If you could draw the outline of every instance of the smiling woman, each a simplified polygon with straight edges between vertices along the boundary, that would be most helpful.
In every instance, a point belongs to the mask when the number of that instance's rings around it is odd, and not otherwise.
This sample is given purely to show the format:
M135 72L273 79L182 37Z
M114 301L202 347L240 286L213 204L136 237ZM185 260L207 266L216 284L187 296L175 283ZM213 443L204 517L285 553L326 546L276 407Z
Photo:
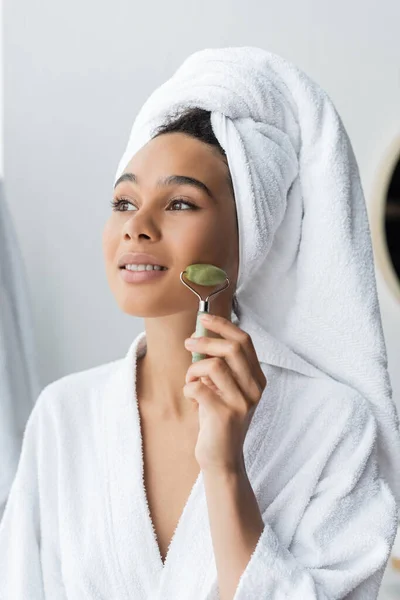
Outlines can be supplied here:
M195 330L196 298L181 285L180 274L189 264L202 263L217 265L227 273L233 284L229 292L218 295L213 303L213 310L230 321L234 307L234 292L238 266L238 229L233 187L225 154L212 132L209 112L201 109L190 109L157 130L150 141L135 154L115 183L112 203L113 213L104 227L103 246L109 284L121 309L130 315L144 317L146 322L146 354L138 358L137 369L138 408L143 442L143 473L146 500L160 555L164 563L177 523L200 471L195 452L199 429L199 417L196 402L188 403L182 392L182 383L187 375L191 357L183 343ZM165 452L165 435L174 439L168 443L169 453ZM200 292L209 287L193 284ZM128 269L118 269L121 262L127 264ZM178 461L184 472L175 468ZM221 337L216 333L211 331L211 337Z

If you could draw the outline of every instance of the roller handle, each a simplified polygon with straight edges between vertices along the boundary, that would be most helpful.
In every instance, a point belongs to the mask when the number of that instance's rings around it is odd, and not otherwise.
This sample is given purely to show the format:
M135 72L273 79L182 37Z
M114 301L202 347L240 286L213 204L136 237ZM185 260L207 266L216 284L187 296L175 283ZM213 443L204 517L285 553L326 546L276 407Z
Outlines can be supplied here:
M200 317L205 314L210 314L204 311L198 311L197 314L195 334L194 337L204 337L208 336L209 332L201 321ZM192 352L192 363L193 363L206 358L207 355L196 352Z

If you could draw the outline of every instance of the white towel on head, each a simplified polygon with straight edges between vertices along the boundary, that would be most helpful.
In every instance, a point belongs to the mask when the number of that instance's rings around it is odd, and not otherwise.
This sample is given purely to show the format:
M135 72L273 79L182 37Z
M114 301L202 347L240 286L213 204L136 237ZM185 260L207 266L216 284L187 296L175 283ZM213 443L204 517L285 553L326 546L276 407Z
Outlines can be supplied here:
M314 377L331 378L349 386L349 392L354 398L354 390L368 401L377 423L377 449L381 471L400 505L400 440L398 415L392 396L376 284L368 219L358 167L348 135L331 100L323 89L297 67L281 57L256 47L230 47L201 50L189 56L168 81L155 90L142 107L133 125L127 147L120 161L115 179L119 177L135 153L150 140L156 127L183 109L196 106L210 111L213 131L226 153L234 187L239 229L239 273L236 293L240 311L240 327L251 335L260 361L296 371Z

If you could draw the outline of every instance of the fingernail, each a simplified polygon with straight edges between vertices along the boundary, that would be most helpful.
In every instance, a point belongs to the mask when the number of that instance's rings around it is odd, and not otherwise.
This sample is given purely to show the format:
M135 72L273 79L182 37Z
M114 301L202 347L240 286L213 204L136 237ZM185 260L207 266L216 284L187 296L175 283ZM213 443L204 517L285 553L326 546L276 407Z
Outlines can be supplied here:
M193 347L196 343L196 339L192 338L187 338L189 339L185 339L185 346L188 347Z

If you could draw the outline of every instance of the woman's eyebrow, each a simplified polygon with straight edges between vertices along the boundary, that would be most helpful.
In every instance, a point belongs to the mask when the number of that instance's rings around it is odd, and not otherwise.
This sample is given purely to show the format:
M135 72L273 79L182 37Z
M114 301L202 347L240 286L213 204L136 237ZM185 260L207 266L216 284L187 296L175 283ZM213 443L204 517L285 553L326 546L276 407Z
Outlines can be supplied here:
M192 177L180 175L171 175L157 180L156 185L158 187L169 185L190 185L197 188L204 192L216 203L216 199L209 188L201 181ZM128 172L121 175L115 183L114 190L120 182L129 181L133 183L138 184L138 180L137 176L133 173Z

